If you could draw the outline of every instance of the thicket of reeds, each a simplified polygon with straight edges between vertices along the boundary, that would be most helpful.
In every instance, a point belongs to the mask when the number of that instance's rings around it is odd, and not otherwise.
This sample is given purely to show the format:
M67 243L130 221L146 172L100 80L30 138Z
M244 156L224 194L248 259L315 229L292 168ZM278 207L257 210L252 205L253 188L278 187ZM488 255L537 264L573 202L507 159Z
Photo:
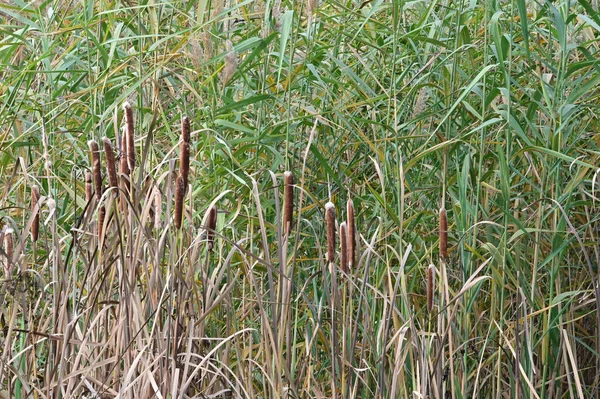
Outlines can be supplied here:
M599 153L597 106L600 89L600 16L594 1L559 2L364 2L359 4L307 1L113 4L49 2L0 5L0 345L0 398L564 398L600 398Z

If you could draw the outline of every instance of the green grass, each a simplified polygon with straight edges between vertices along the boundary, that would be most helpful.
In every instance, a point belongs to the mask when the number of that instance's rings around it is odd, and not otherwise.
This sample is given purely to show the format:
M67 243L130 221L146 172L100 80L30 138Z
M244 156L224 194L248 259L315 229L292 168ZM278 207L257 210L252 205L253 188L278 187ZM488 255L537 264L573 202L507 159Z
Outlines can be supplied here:
M600 397L599 190L600 18L597 1L414 1L202 1L196 2L55 1L0 4L0 338L0 398L139 397L349 398ZM115 147L123 133L125 100L134 109L136 166L130 177L131 191L106 190L100 199L85 200L85 173L93 168L87 142L108 136ZM342 273L339 252L331 265L327 262L325 203L334 203L338 225L346 219L346 200L354 200L358 241L357 264ZM181 116L191 117L191 168L181 231L174 227L175 183L178 173ZM287 238L283 221L283 172L290 169L295 177L293 227ZM448 260L440 260L438 211L443 205L448 211ZM218 209L213 249L208 249L207 212L213 204ZM427 269L435 265L433 309L427 312ZM40 239L33 244L30 234L37 208L41 214ZM31 209L31 186L40 186L40 207ZM98 215L105 209L104 237L98 237ZM104 151L100 148L105 189L108 184Z

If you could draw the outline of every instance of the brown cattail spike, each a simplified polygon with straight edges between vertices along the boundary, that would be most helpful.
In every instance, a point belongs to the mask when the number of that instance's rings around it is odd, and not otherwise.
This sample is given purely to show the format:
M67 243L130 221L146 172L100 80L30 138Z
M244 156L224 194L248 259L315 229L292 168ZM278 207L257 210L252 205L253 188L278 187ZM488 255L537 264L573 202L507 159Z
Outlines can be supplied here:
M6 254L8 260L8 264L11 265L13 260L14 252L14 242L13 235L14 231L12 228L8 228L5 232L4 237L4 250Z
M135 147L134 126L133 111L131 105L126 101L123 106L125 113L125 119L126 123L125 130L125 135L127 144L126 148L128 167L130 172L134 171L135 165Z
M443 205L439 212L439 249L440 257L443 261L447 259L447 243L448 229L447 216L445 208L444 209Z
M106 213L106 209L103 205L99 210L98 215L98 228L97 226L98 238L99 242L103 242L103 232Z
M40 196L39 189L37 186L32 186L31 195L31 210L34 214L33 222L31 228L31 237L33 242L36 242L38 240L39 232L39 220L40 218L39 213L39 209L35 209L37 208Z
M180 174L183 178L185 187L187 188L189 180L190 158L190 122L188 117L183 117L182 122L181 132L180 151Z
M92 200L93 191L92 174L88 171L86 171L85 176L85 186L86 202L90 202L91 198Z
M348 250L347 241L348 237L347 230L347 224L345 221L340 224L339 230L340 240L340 250L341 258L340 262L342 271L347 274L348 270Z
M289 235L292 229L293 219L294 197L294 177L292 171L286 171L284 174L284 213L283 217L284 233Z
M118 182L116 170L116 160L111 141L107 137L103 137L102 139L104 147L107 164L107 170L109 179L110 187L115 188L115 190L118 186Z
M175 225L176 229L180 229L182 225L183 215L183 206L185 194L185 185L182 176L178 176L176 180L175 187Z
M102 180L100 160L99 149L97 142L94 140L89 140L88 143L91 152L92 160L92 167L93 177L95 189L95 193L98 200L100 200L102 193Z
M435 285L434 287L435 281L434 279L435 275L435 269L434 265L430 265L428 268L427 273L427 310L430 314L431 313L433 306L433 298L435 290Z
M327 233L327 261L331 263L335 261L335 246L336 240L335 235L336 231L335 220L335 207L332 202L328 202L325 206L325 213Z
M354 207L352 199L348 199L347 204L347 231L348 265L350 269L356 265L355 261L356 257L356 232L354 212Z
M213 249L214 245L214 238L216 229L217 215L217 210L216 206L212 206L209 211L207 218L206 226L207 234L207 247L209 251Z

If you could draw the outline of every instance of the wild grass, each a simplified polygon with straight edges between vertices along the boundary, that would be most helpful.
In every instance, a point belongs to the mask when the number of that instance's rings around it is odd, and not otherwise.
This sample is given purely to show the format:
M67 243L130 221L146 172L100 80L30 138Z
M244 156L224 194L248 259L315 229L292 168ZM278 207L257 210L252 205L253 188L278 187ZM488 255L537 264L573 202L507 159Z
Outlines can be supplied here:
M242 1L202 0L198 2L16 1L0 5L0 338L0 398L228 398L359 398L600 397L599 175L600 17L596 0L542 2L521 0L495 1Z

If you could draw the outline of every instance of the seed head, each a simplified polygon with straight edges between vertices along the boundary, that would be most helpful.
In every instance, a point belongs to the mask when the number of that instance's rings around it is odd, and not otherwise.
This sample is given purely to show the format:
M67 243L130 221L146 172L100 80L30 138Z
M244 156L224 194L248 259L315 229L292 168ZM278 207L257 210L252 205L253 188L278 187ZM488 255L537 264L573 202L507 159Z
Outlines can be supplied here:
M31 237L33 242L36 242L38 240L39 232L39 220L40 218L39 213L39 209L36 209L39 201L40 195L38 186L32 186L31 195L31 209L35 214L31 228Z
M347 231L348 265L350 269L356 265L355 261L356 255L356 232L354 210L354 206L351 197L347 202Z
M340 242L340 250L341 258L340 262L342 271L347 274L348 270L348 247L347 242L348 238L347 229L347 224L345 221L340 224L339 230Z
M109 179L110 187L117 189L118 185L118 182L115 163L116 163L112 143L107 137L103 137L102 139L104 147L107 164L107 170Z
M442 206L439 212L439 249L440 257L443 261L447 259L447 247L448 227L446 209Z
M433 306L433 299L435 288L435 279L434 281L435 273L435 269L434 265L430 265L428 268L427 273L427 310L430 314L431 313Z
M180 229L182 225L183 215L183 206L185 194L185 185L182 176L178 176L175 183L175 225L176 229Z
M127 157L128 167L130 172L134 170L135 166L135 145L134 126L133 111L131 105L126 101L123 106L125 113L126 126L125 133L127 145Z
M207 223L206 227L207 231L207 247L209 251L213 249L214 245L214 238L216 229L217 215L217 210L216 206L213 206L209 209L209 213L207 219Z
M294 195L294 177L292 171L286 171L284 174L284 213L283 217L284 231L285 234L289 235L292 229L293 221Z
M92 165L93 177L95 189L95 193L98 200L100 200L102 193L102 181L101 168L99 150L98 144L94 139L87 141L91 152L92 160Z

